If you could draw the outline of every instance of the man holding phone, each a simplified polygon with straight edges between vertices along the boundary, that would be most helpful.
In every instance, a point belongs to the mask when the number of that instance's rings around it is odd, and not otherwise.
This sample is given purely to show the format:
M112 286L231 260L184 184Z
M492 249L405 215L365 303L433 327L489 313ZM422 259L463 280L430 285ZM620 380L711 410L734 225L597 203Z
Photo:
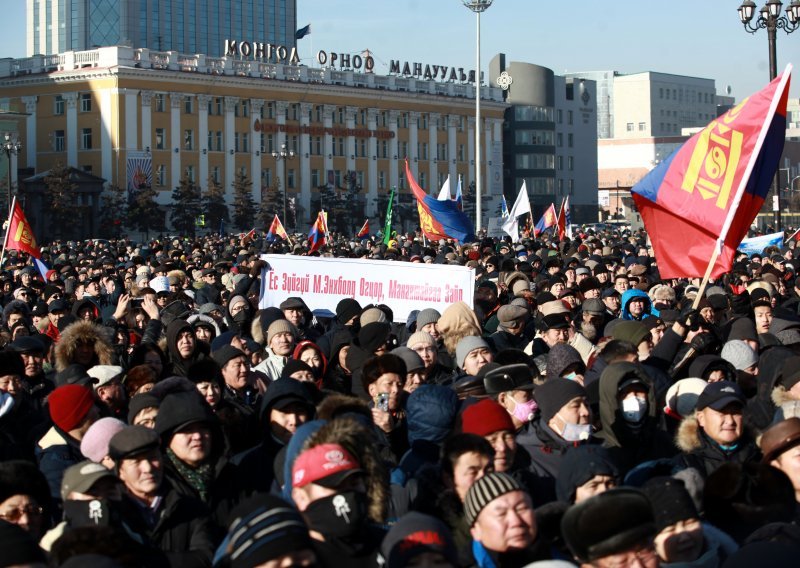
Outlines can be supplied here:
M362 375L363 384L371 399L373 420L378 427L388 434L394 431L402 425L403 421L401 404L399 394L402 390L406 372L405 364L400 357L390 354L385 354L371 359L365 364Z

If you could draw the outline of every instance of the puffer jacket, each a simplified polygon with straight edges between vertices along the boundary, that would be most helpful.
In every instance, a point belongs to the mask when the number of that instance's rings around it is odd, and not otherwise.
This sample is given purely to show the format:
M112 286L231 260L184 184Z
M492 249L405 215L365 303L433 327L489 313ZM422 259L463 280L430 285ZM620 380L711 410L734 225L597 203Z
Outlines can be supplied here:
M79 343L92 344L94 351L93 358L87 368L96 365L108 365L115 364L114 353L111 337L112 329L87 321L80 320L73 323L66 328L61 334L55 350L56 366L56 371L62 371L71 364L76 363L75 356Z
M729 450L724 449L707 435L699 425L696 414L684 419L679 426L676 438L676 444L683 453L675 457L676 463L683 468L693 467L705 478L722 465L726 463L736 463L743 464L760 458L760 451L745 431L735 447Z
M643 319L651 314L652 306L650 298L644 291L636 289L629 289L624 292L621 299L621 319L626 320ZM634 298L641 298L645 303L644 311L641 317L635 318L632 316L628 308L628 303Z
M50 488L51 496L55 502L61 502L61 485L64 473L67 468L80 462L85 459L80 450L80 443L56 426L52 426L38 442L34 450L39 469L44 474Z

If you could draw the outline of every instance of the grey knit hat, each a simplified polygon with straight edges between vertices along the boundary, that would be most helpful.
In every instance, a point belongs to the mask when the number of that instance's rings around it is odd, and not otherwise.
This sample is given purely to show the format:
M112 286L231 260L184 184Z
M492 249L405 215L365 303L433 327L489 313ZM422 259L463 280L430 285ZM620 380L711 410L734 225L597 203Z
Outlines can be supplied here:
M468 526L472 527L480 513L490 502L507 493L523 490L519 483L512 477L506 473L492 472L475 481L468 491L466 497L464 506L465 510L465 516Z
M297 331L294 325L286 319L280 319L273 322L270 325L267 331L267 344L268 346L274 336L280 333L290 333L293 337L297 338Z
M421 330L425 325L438 322L441 315L438 311L432 308L427 308L422 310L421 310L417 316L416 323L416 329Z
M758 363L758 354L743 340L729 340L723 347L721 353L721 357L732 364L738 370L743 370L752 367Z
M490 349L489 345L482 337L474 336L468 336L461 339L457 345L456 350L456 362L459 368L463 368L464 361L467 355L472 351L479 348L483 348Z

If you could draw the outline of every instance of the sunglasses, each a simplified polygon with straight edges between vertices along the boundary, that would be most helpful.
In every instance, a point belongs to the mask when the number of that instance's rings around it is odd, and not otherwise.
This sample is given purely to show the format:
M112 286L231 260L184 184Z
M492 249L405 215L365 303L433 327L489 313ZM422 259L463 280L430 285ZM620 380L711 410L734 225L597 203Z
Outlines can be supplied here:
M10 522L15 523L21 519L23 515L27 515L28 517L39 516L43 513L43 508L38 506L28 506L26 507L13 509L6 513L0 514L0 518Z

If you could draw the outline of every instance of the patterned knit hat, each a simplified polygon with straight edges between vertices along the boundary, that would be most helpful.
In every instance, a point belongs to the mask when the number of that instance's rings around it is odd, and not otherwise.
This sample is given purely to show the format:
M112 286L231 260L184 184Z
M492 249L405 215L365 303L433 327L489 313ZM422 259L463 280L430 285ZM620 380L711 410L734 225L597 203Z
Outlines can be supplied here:
M470 487L465 500L465 516L469 527L473 526L480 513L490 502L507 493L523 490L519 483L512 477L505 473L494 472L483 476L479 479Z

